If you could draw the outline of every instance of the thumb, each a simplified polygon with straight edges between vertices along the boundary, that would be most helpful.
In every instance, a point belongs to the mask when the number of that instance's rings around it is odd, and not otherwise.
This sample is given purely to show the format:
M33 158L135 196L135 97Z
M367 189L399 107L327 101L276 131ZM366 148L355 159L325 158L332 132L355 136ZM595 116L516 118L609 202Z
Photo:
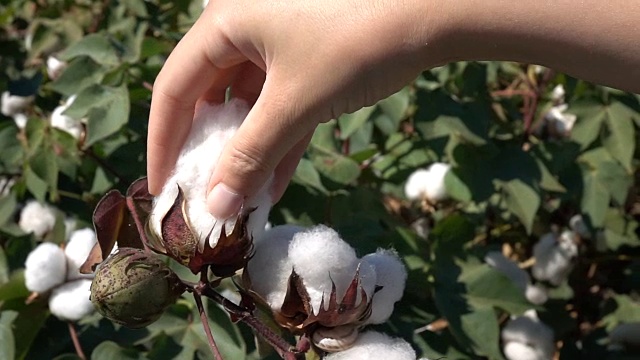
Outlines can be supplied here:
M293 97L288 96L283 92L272 92L268 79L259 98L238 130L224 148L210 181L207 205L210 213L219 219L225 219L237 213L245 199L258 193L273 175L276 168L287 154L306 138L318 123L306 117L308 111L303 111L304 106Z

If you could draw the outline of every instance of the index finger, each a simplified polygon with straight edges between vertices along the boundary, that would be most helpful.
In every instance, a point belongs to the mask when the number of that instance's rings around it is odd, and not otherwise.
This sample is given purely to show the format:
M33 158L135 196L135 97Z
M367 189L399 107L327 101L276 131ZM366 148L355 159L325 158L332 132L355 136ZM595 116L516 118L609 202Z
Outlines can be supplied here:
M158 194L174 167L181 148L190 131L197 101L206 94L207 100L224 101L224 94L232 79L237 64L244 61L241 55L220 32L212 31L201 17L187 33L171 53L155 81L152 96L147 143L147 168L149 191L153 194Z

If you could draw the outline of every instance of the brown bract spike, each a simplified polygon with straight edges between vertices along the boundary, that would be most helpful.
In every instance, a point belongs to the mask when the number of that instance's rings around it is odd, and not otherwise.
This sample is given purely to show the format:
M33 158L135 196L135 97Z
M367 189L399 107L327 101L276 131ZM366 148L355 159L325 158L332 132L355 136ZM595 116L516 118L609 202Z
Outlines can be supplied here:
M303 328L303 324L311 313L310 298L302 282L302 280L296 272L294 270L289 277L287 289L280 311L274 312L274 319L279 325L286 328L295 333L302 333Z
M233 276L239 270L245 267L248 261L253 254L253 239L247 230L246 223L250 214L254 209L246 212L242 212L238 216L233 230L228 236L226 233L226 228L223 224L217 243L211 248L210 241L211 232L204 242L203 250L201 251L196 247L194 256L188 261L188 266L195 275L200 272L203 266L208 265L212 273L216 276L221 278Z
M178 193L173 205L161 220L161 237L164 248L167 254L183 265L188 265L193 256L196 251L198 241L192 232L187 220L185 209L186 207L186 201L182 189L178 185Z

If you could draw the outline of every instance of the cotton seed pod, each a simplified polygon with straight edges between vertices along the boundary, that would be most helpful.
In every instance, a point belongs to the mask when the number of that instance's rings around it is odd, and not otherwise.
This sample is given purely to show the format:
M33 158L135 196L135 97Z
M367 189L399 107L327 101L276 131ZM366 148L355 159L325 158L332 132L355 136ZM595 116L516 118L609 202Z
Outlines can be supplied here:
M114 322L133 328L145 327L158 319L169 305L175 302L185 289L181 281L166 264L163 260L156 255L138 249L126 248L120 248L116 253L112 255L99 266L91 287L91 300L101 314Z
M39 245L32 251L28 254L25 264L25 286L31 291L40 293L45 292L56 286L61 284L65 281L66 271L66 258L63 250L55 244L48 242L44 242Z

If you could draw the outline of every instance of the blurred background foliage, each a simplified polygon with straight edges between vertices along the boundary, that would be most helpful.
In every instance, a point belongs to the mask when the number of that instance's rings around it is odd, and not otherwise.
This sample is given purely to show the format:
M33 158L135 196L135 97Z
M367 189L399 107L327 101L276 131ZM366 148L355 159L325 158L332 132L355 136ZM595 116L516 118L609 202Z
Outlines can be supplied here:
M409 271L408 287L391 320L380 328L409 340L423 357L455 359L503 359L499 331L509 316L535 307L542 321L554 329L558 359L630 359L639 356L638 350L611 348L607 334L621 322L640 322L640 240L638 236L637 140L640 115L639 96L590 84L539 66L502 62L454 63L425 72L407 87L380 103L320 125L283 199L273 208L270 219L273 224L333 225L361 254L392 246L399 251ZM53 204L60 212L57 224L43 241L65 242L64 219L70 217L89 225L94 204L111 188L125 189L132 181L145 174L145 144L151 85L169 52L202 11L202 1L130 0L0 0L0 92L33 99L18 111L0 116L0 359L77 359L66 324L48 314L46 301L25 302L28 296L22 274L26 256L38 241L17 226L20 209L29 198ZM79 340L90 359L175 359L212 358L192 300L184 298L158 322L143 330L127 330L97 316L78 323ZM482 262L487 251L499 250L528 270L533 246L543 234L568 228L571 216L582 213L590 236L580 238L579 253L567 282L550 287L549 302L532 306L505 276ZM451 199L435 206L407 201L402 189L412 171L438 161L453 165L445 184ZM211 327L224 355L230 359L257 359L256 346L248 328L232 324L224 311L209 303ZM75 137L50 121L53 110L75 95L64 114L81 122L81 134ZM569 104L566 113L576 115L575 125L562 127L547 115L560 103ZM67 64L58 74L46 70L50 56ZM553 91L560 83L565 90L561 97Z

